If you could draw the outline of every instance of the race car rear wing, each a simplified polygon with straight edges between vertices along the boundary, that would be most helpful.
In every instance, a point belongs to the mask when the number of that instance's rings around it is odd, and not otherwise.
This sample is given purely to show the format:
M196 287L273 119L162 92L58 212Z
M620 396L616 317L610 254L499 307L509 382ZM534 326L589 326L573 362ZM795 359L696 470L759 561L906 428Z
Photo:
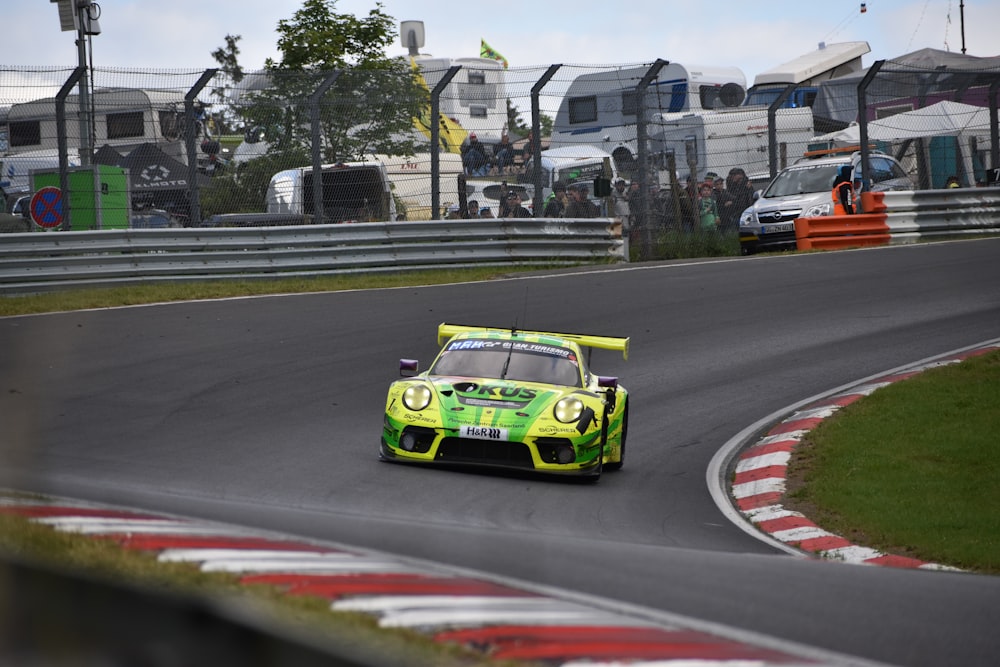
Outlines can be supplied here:
M571 340L583 347L595 348L619 351L623 353L623 359L627 360L630 338L626 337L615 337L527 330L515 329L516 335L546 335ZM476 332L509 333L513 330L506 328L480 327L443 323L438 328L438 344L440 345L459 333Z

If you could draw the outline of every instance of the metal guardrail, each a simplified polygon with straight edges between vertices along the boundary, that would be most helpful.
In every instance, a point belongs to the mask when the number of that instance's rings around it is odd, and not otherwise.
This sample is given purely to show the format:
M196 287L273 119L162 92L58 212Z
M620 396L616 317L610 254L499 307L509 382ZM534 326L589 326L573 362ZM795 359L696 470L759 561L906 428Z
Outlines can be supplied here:
M1000 234L1000 187L914 191L899 191L868 193L862 195L862 208L865 212L861 214L799 218L795 221L797 247L801 250L835 249L867 246L912 244L920 241L956 238L976 234Z
M620 225L608 218L594 219L529 219L463 220L235 228L141 229L76 232L15 233L0 235L0 294L22 294L76 288L163 282L201 281L223 279L252 279L408 271L481 266L543 266L625 262L628 256Z
M886 208L887 223L893 244L976 233L1000 233L1000 187L984 188L962 188L884 193L882 201Z

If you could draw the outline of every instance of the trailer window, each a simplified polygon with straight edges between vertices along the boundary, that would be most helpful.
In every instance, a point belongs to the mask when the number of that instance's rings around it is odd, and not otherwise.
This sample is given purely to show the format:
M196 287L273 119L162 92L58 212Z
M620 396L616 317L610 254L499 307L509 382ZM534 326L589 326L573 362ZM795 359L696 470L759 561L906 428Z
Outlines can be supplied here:
M568 102L569 118L570 124L594 122L597 120L597 101L596 96L571 98Z
M29 146L41 144L40 121L18 121L9 123L9 142L11 147Z
M141 137L145 135L142 110L137 112L112 113L106 114L106 127L108 139L116 139L137 137Z

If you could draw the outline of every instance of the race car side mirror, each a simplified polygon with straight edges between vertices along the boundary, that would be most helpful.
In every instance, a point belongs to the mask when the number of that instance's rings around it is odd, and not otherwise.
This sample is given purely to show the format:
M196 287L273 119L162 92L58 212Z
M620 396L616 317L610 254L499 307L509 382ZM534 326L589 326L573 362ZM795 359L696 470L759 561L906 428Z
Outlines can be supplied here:
M618 385L618 378L614 376L598 376L598 386L605 388L609 388L616 389Z
M408 359L400 359L400 375L404 377L411 377L417 375L419 371L419 364L418 360Z

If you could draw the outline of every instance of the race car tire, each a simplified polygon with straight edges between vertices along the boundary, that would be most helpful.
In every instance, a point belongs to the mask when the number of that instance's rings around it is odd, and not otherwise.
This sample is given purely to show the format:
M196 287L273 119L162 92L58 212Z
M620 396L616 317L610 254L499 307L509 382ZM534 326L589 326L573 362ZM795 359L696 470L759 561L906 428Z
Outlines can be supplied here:
M628 402L626 401L624 409L620 450L620 456L618 461L612 462L607 462L603 464L603 468L608 471L616 471L622 468L625 460L626 446L626 441L628 422Z

